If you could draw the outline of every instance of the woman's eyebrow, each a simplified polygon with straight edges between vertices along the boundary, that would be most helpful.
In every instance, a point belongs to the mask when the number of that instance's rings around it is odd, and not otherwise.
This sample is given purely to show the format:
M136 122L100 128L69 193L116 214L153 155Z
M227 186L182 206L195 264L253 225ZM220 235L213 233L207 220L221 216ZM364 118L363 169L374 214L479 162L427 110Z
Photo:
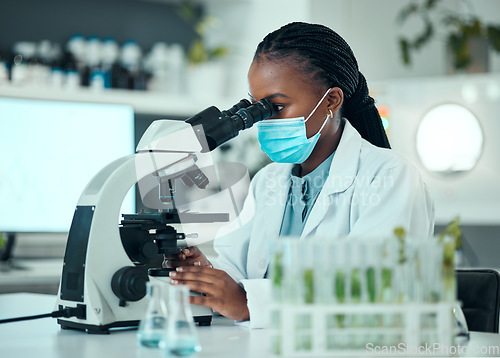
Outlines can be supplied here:
M269 96L268 96L264 98L271 99L279 97L290 98L286 95L281 93L276 93L274 94L273 94ZM257 101L249 92L248 94L251 98L252 99L256 101Z

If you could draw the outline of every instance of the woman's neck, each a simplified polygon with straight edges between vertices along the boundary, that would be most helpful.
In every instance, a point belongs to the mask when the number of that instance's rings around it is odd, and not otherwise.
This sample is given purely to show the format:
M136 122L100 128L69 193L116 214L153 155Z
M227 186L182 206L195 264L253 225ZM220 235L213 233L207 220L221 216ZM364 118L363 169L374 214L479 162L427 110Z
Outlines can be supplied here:
M340 141L341 136L344 128L344 121L341 119L339 124L335 125L336 129L333 134L323 137L323 139L321 135L314 149L308 159L301 164L300 178L312 172L336 150ZM331 132L329 131L325 131L325 134Z

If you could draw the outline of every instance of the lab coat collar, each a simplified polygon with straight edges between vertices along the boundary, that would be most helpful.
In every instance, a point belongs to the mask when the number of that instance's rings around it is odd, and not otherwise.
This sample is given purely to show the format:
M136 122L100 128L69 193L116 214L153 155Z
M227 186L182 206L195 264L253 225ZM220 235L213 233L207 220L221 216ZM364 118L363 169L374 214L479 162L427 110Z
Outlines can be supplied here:
M336 152L330 167L330 173L326 181L323 189L327 195L342 192L348 189L353 183L358 171L359 162L362 140L361 136L348 120L345 120L345 126Z
M358 171L360 153L362 142L362 138L350 123L346 120L343 132L341 138L330 167L330 172L325 184L318 197L309 215L303 231L301 237L306 237L316 228L323 219L329 207L328 203L330 199L330 195L343 192L349 188L353 183Z

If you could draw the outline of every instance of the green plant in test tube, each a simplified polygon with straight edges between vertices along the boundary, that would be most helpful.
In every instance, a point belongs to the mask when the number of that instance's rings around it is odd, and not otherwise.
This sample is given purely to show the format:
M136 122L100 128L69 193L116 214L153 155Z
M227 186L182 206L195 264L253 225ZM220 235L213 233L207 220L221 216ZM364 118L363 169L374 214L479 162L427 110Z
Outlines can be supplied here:
M351 299L353 303L359 303L361 300L361 278L360 269L356 268L351 271Z
M443 244L443 255L442 272L444 284L444 299L448 301L454 301L456 298L455 270L454 264L455 250L460 248L462 244L460 224L460 219L458 217L449 223L445 229L439 236L439 242Z
M282 254L280 253L276 253L275 255L275 259L273 267L273 283L275 287L281 288L282 286L283 270L282 261Z
M362 296L368 303L372 304L377 302L379 287L379 279L377 275L379 271L381 259L381 247L377 240L367 241L363 243L363 259L364 263L363 268L365 291L366 298ZM379 314L365 314L361 321L364 327L377 327L381 323ZM375 343L379 338L378 332L372 328L370 328L365 335L362 335L363 342L359 342L359 346L361 346L367 342L371 342Z
M335 276L335 296L338 303L345 303L345 273L341 270L337 270ZM341 314L337 314L336 317L339 327L344 327L344 325L345 315Z
M444 231L440 233L439 238L440 242L444 241L445 236L450 236L454 238L455 240L455 248L459 250L462 246L462 232L460 226L460 221L459 217L456 217L453 221L448 224Z
M405 248L405 241L406 233L405 229L401 227L398 227L394 229L394 233L400 244L399 253L399 259L397 263L402 264L406 262Z
M276 252L274 258L272 274L272 281L274 289L274 299L281 300L282 295L283 275L283 256L281 252ZM281 354L281 334L276 334L273 338L273 349L274 353L278 355ZM281 328L280 311L272 311L272 323L274 327L279 329Z
M393 289L392 288L392 269L385 267L383 268L382 269L381 275L382 277L382 290L384 291Z
M444 239L443 256L443 263L442 270L444 285L444 299L447 301L454 301L456 297L455 284L455 269L454 264L455 244L455 240L448 240Z
M305 298L304 296L305 302L306 303L314 303L314 273L313 269L306 269L304 272Z
M361 279L361 269L358 267L351 269L350 285L351 283L351 295L350 299L351 299L350 303L360 303L362 294ZM351 321L347 324L352 326L359 327L363 325L363 316L358 314L351 315ZM353 336L354 341L350 343L357 347L362 342L359 342L360 336Z
M274 256L274 260L272 263L272 269L271 274L273 299L277 302L282 301L284 293L283 292L283 254L280 252L276 252Z
M392 253L386 243L383 250L382 257L383 261L381 271L381 283L380 300L383 302L392 302L393 274L393 269L390 264L393 262L392 257Z
M444 285L444 299L447 301L453 301L456 299L455 278L455 250L462 247L462 231L460 228L460 218L456 217L453 221L448 224L444 230L440 233L438 238L440 243L443 245L443 267L442 269Z
M403 266L406 262L406 255L405 251L406 247L406 233L405 229L401 227L398 227L394 229L394 234L396 237L399 243L399 249L398 264L400 265L400 269L403 269L404 266ZM401 286L400 287L398 298L398 302L403 302L405 297L405 290L400 288ZM398 284L403 285L405 284L404 280L401 277L398 282Z
M373 302L372 303L376 301L376 289L375 274L375 270L373 267L369 267L366 271L366 278L368 293L368 298L369 302Z
M380 271L381 288L380 289L380 296L379 300L384 303L394 303L394 292L395 294L394 283L395 277L394 272L398 259L395 245L393 245L394 239L392 238L389 240L384 240L383 244L382 259L382 263ZM380 325L383 327L394 327L397 323L397 319L395 315L390 313L382 314ZM380 338L384 344L395 342L397 341L392 333L384 333Z

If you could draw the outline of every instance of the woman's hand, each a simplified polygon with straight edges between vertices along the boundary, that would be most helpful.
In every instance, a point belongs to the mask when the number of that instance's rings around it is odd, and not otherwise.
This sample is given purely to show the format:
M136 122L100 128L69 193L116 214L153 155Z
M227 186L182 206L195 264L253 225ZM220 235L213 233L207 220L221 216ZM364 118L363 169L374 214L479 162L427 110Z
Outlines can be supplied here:
M206 257L198 248L194 246L190 246L183 249L179 254L170 256L164 255L163 268L176 268L180 266L201 266L212 267L211 263Z
M182 267L177 267L177 270L170 273L173 285L187 285L192 290L205 294L205 296L190 296L190 303L209 307L228 318L241 321L249 320L249 314L245 290L228 275L225 271L219 270L209 267L184 266Z

